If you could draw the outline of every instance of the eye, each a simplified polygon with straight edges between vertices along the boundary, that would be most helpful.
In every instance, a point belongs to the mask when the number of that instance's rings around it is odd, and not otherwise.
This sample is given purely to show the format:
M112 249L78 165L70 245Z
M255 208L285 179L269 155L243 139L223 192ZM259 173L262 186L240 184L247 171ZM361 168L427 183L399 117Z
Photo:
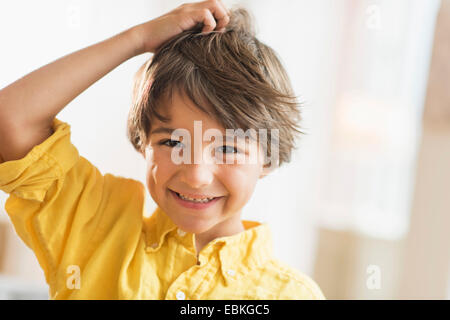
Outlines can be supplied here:
M183 145L182 144L181 142L176 140L175 140L168 139L164 140L160 142L159 141L159 145L164 145L170 147L174 147ZM177 145L178 144L180 145Z
M238 149L236 147L230 146L223 146L218 148L219 152L226 153L239 153Z

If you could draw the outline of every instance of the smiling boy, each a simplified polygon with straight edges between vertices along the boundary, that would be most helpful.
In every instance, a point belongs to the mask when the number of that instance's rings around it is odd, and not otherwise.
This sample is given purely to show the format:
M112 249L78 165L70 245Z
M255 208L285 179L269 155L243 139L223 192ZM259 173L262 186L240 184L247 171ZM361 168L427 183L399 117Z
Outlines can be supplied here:
M226 164L226 160L231 158L235 162L236 158L245 156L244 151L246 146L231 143L225 144L218 140L220 146L215 146L214 159L203 159L198 164L178 165L172 161L173 147L166 145L171 136L170 132L157 132L165 124L158 121L155 125L154 133L150 134L150 142L146 149L147 173L147 185L152 197L158 205L180 229L195 234L196 251L200 252L207 243L219 237L230 236L245 231L240 218L242 209L251 197L258 179L264 174L261 162L253 164L246 160L243 164ZM223 127L219 123L203 113L186 97L175 92L170 104L164 103L172 119L170 126L177 128L185 128L194 137L194 121L199 121L205 131ZM201 205L201 208L196 208L191 201L184 201L181 197L197 200L214 198L213 200ZM217 157L225 158L222 164L214 164ZM204 158L211 153L199 152ZM249 146L255 148L254 142Z
M322 292L312 279L278 260L273 256L271 234L267 224L241 219L242 210L251 197L258 180L289 159L300 117L287 75L273 50L256 39L247 12L243 10L228 11L220 1L205 1L181 6L161 17L135 27L102 42L62 58L33 72L0 91L0 189L10 194L5 207L18 235L34 252L44 272L53 299L324 299ZM70 126L54 117L64 106L93 83L124 61L144 52L155 54L136 74L133 102L128 121L128 136L135 149L141 153L147 164L146 183L148 191L139 181L102 173L79 153L70 140ZM145 192L150 193L158 207L150 218L144 216ZM236 133L240 129L250 135L229 138L230 129ZM59 81L60 74L65 74L71 83ZM216 133L206 140L203 131ZM28 93L17 103L19 92ZM176 162L177 156L189 161Z

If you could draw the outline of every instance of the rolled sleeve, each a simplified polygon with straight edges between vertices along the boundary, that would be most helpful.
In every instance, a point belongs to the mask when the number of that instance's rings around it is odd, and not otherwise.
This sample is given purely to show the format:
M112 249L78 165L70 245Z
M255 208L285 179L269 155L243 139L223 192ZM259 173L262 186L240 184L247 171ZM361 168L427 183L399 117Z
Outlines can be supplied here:
M43 271L50 288L55 288L58 269L65 254L82 255L87 247L86 243L94 232L94 228L98 225L98 219L95 215L102 196L103 184L103 177L97 169L85 159L79 156L78 150L70 141L70 125L55 118L53 122L53 134L40 144L33 147L31 151L21 159L4 162L0 164L0 189L10 195L5 204L5 209L18 235L30 249L34 252ZM82 229L86 238L78 239Z
M109 280L103 280L103 286L113 287L115 282L111 280L117 277L124 263L128 263L132 258L131 254L141 239L142 225L142 217L145 189L141 182L110 174L103 175L96 166L80 155L70 140L70 128L68 124L55 119L53 125L54 133L42 143L34 148L22 159L0 163L0 189L10 194L5 205L6 211L18 235L35 254L49 284L51 298L58 299L69 296L73 293L66 285L68 267L78 266L83 274L89 274L92 279L109 275ZM109 265L108 272L100 272L105 265ZM83 282L84 287L90 287L90 282Z
M34 147L26 156L21 159L10 161L0 163L0 190L5 192L27 200L34 200L42 202L47 191L54 182L65 175L74 165L78 161L79 157L77 149L70 142L70 125L55 118L53 124L54 133L42 143Z

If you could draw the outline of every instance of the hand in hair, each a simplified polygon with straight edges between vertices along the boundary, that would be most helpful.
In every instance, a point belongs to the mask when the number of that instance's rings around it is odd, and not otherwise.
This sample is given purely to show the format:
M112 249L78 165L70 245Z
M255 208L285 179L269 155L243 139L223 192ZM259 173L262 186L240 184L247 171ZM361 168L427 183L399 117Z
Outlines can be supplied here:
M202 32L207 33L214 30L222 32L230 20L229 15L229 11L220 0L209 0L195 3L186 3L167 13L157 18L134 27L140 41L140 53L150 52L154 53L158 47L178 34L186 30L190 30L199 24L203 24Z

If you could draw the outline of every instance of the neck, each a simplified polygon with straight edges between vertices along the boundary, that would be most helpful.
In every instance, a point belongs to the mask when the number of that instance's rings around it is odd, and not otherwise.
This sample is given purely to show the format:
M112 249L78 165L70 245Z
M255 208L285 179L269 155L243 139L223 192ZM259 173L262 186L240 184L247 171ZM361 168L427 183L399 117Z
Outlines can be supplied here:
M240 219L240 214L236 214L232 219L228 219L222 222L217 224L210 229L204 232L195 234L196 250L198 255L202 248L215 239L221 237L230 236L241 232L246 230L245 229Z

